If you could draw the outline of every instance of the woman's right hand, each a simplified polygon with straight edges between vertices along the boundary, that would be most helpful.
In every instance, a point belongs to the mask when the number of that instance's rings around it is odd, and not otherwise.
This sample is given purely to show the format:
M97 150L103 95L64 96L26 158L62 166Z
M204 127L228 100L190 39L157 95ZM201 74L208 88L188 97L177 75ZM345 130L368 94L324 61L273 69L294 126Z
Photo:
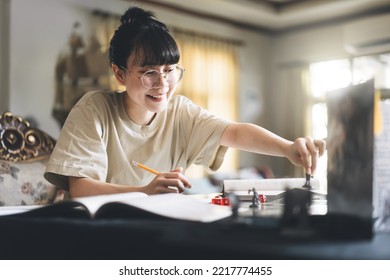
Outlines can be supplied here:
M183 168L180 167L176 169L169 172L162 172L155 177L149 184L143 187L143 192L149 195L167 193L182 193L186 188L190 188L192 187L188 180L183 173Z

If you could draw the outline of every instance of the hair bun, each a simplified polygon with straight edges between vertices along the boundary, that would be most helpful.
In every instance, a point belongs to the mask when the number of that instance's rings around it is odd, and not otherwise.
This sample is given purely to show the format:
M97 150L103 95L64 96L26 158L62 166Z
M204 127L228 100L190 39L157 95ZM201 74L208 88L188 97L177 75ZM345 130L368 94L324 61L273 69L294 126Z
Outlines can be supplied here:
M143 10L143 9L136 7L131 7L123 14L120 20L120 21L122 24L135 22L135 21L146 22L155 21L154 16L151 12Z

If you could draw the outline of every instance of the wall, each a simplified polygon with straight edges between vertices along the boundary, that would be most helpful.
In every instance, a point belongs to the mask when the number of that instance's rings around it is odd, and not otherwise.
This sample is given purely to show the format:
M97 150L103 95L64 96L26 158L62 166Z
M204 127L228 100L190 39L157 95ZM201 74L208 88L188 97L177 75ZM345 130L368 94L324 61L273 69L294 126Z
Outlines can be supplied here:
M11 60L10 77L10 98L11 110L14 114L18 114L25 117L33 117L38 122L39 126L56 138L59 133L59 126L51 116L51 112L54 98L54 71L57 57L67 46L67 41L72 29L73 23L77 20L82 22L82 28L87 30L86 25L87 19L84 11L75 8L71 5L62 1L38 0L29 1L19 0L11 0L11 38L10 43L11 49L10 56Z
M10 65L9 58L9 25L10 17L9 19L10 9L10 5L9 0L2 0L0 3L0 39L1 37L0 46L0 112L9 111L9 63Z

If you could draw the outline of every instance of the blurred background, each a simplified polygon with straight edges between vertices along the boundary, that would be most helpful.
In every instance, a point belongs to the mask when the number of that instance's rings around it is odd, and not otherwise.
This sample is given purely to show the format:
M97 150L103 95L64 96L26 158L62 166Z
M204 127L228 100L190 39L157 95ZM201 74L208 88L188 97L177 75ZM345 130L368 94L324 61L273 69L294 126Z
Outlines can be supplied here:
M327 91L374 78L376 87L384 99L389 96L390 86L390 0L190 0L144 0L134 1L112 0L0 0L0 112L8 111L27 118L34 124L56 138L67 114L74 104L85 92L95 89L119 89L110 71L107 53L108 42L119 23L119 16L130 6L139 6L155 13L158 19L167 24L179 44L182 54L181 64L186 68L185 76L177 92L187 96L212 112L233 120L255 123L291 140L301 136L326 137L327 114L324 98ZM251 154L230 150L220 172L228 177L259 175L265 177L303 177L303 170L293 166L285 159ZM322 179L326 177L326 156L321 161L318 174ZM206 170L195 168L189 171L192 177L201 177L207 175Z

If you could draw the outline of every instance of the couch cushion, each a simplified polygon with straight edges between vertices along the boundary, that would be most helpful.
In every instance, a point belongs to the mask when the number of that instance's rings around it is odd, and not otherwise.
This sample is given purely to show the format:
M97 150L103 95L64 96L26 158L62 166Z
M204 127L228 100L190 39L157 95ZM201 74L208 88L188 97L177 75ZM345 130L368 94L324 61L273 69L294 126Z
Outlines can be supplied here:
M45 180L43 176L46 167L47 159L30 162L13 162L0 160L0 206L34 205L50 204L62 200L64 195L64 190L52 185Z

